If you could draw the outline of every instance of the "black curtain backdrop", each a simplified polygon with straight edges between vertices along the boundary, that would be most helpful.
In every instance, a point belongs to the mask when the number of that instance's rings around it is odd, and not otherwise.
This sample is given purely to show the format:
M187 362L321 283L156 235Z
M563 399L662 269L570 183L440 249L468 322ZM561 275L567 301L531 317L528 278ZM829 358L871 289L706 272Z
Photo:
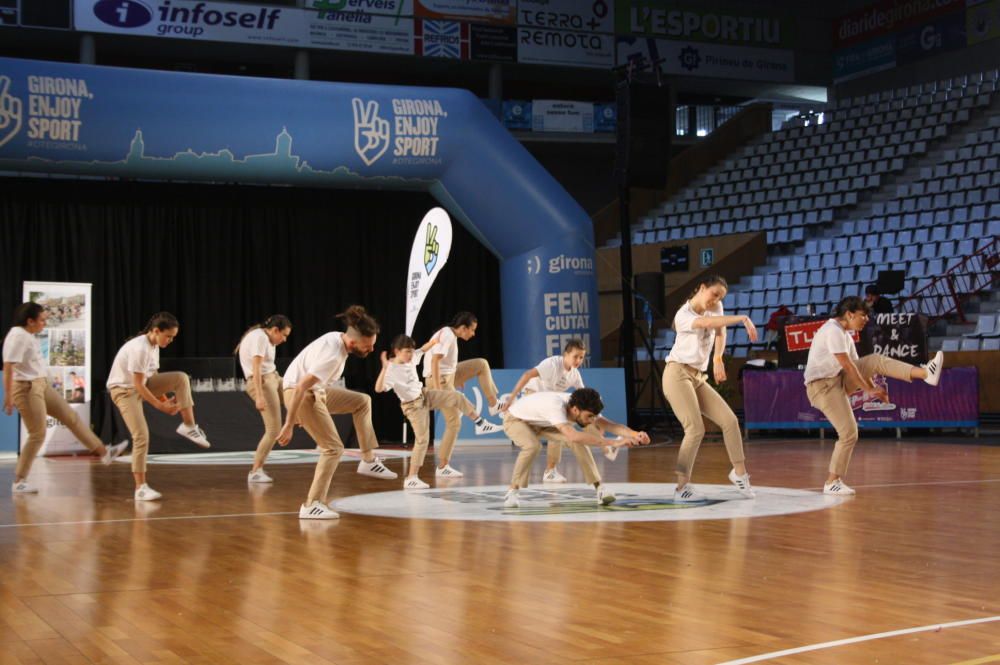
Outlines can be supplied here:
M181 323L177 340L160 354L164 367L175 357L228 357L245 328L273 313L287 314L293 322L293 334L278 350L280 367L321 333L341 328L333 316L355 302L366 306L382 324L376 351L384 349L405 326L405 287L411 242L424 213L437 203L427 194L377 191L8 178L0 181L0 315L7 331L14 307L21 302L23 280L93 283L92 420L99 432L104 412L104 386L111 361L121 344L140 329L153 312L172 311ZM484 356L496 367L503 367L498 260L456 221L451 259L435 283L422 310L413 335L422 343L458 310L474 311L480 320L477 337L460 345L460 358ZM395 394L374 396L374 424L381 441L399 441L402 417ZM349 388L372 394L380 363L376 353L364 360L350 359L344 374Z

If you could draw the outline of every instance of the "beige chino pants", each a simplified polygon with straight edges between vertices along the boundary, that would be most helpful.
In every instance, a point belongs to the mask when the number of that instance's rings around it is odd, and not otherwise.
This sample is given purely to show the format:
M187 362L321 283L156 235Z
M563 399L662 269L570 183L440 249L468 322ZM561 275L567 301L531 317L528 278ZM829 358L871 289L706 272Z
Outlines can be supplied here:
M135 388L112 387L110 391L111 398L119 410L132 438L132 472L145 473L149 442L149 434L148 425L143 412L143 399ZM182 372L166 372L155 374L149 377L145 386L157 397L174 392L178 406L182 409L193 407L189 376Z
M94 452L101 447L102 442L90 429L86 427L72 407L50 386L46 377L41 377L30 381L14 381L12 388L12 400L19 413L28 433L28 437L20 452L15 471L15 478L26 478L36 456L46 437L46 417L50 416L63 423L86 448Z

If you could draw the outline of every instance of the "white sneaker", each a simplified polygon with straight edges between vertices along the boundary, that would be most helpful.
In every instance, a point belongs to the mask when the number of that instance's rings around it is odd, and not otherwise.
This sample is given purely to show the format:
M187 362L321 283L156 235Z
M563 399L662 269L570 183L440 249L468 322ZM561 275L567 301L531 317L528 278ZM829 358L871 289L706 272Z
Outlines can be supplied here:
M126 439L126 440L110 446L105 446L105 452L101 459L102 464L109 465L127 449L130 441Z
M304 504L300 505L299 519L304 519L327 520L337 519L341 516L322 502L317 500L308 506Z
M12 484L12 494L33 494L38 493L38 488L35 486L30 484L25 480L20 481Z
M944 366L944 357L942 351L938 351L932 360L922 367L927 371L928 375L924 380L928 385L934 386L938 385Z
M847 496L856 494L855 490L844 483L842 479L837 479L824 485L823 493L829 495Z
M395 479L398 477L396 473L391 471L385 466L380 458L376 456L372 462L360 461L357 473L368 476L385 479Z
M543 475L543 483L563 483L567 482L566 477L561 474L556 468L552 468L545 471Z
M441 478L460 478L464 476L464 474L456 469L450 466L450 464L446 464L445 466L436 468L435 472L435 476Z
M148 486L149 485L145 483L136 489L134 497L135 501L154 501L161 498L162 494Z
M515 489L509 489L506 494L504 498L504 508L519 508L519 490Z
M273 478L271 477L262 468L255 471L248 472L247 483L273 483Z
M203 431L197 424L189 427L182 422L178 427L176 431L178 434L194 443L198 446L204 448L210 448L211 445Z
M612 490L611 490L602 484L596 488L596 499L598 505L609 505L615 501L616 497Z
M742 495L747 498L755 498L755 493L750 483L750 479L749 473L746 473L741 476L736 474L735 469L731 469L728 478Z
M476 435L483 435L495 433L503 431L503 427L497 424L483 420L480 424L476 424L474 430Z
M673 501L676 503L695 503L705 501L706 497L695 489L694 486L689 483L682 488L675 490Z
M615 461L621 449L620 447L610 446L605 446L603 449L603 453L606 458L610 461Z
M423 481L418 477L414 476L406 479L403 485L404 489L427 489L431 486Z
M489 407L489 413L491 416L495 416L499 414L501 409L508 403L509 398L505 397L499 399L494 405Z

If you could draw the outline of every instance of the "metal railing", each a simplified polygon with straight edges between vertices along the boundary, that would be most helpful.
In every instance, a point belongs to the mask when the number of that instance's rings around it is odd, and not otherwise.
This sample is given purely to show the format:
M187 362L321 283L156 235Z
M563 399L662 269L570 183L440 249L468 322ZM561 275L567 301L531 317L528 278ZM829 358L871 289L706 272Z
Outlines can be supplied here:
M966 319L962 304L967 297L992 287L1000 274L1000 238L994 236L989 238L972 254L964 258L926 286L899 303L899 312L926 314L930 324L955 313L960 322L965 323Z

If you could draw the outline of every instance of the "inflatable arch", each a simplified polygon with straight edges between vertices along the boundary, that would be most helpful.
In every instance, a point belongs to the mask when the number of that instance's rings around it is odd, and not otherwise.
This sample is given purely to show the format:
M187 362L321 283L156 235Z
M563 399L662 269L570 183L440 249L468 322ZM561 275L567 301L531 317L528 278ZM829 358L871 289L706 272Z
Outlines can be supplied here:
M549 354L558 353L567 337L583 337L592 350L599 343L593 237L590 218L472 94L463 90L331 83L176 73L0 58L0 169L7 171L427 191L500 259L504 354L508 367L530 367Z

